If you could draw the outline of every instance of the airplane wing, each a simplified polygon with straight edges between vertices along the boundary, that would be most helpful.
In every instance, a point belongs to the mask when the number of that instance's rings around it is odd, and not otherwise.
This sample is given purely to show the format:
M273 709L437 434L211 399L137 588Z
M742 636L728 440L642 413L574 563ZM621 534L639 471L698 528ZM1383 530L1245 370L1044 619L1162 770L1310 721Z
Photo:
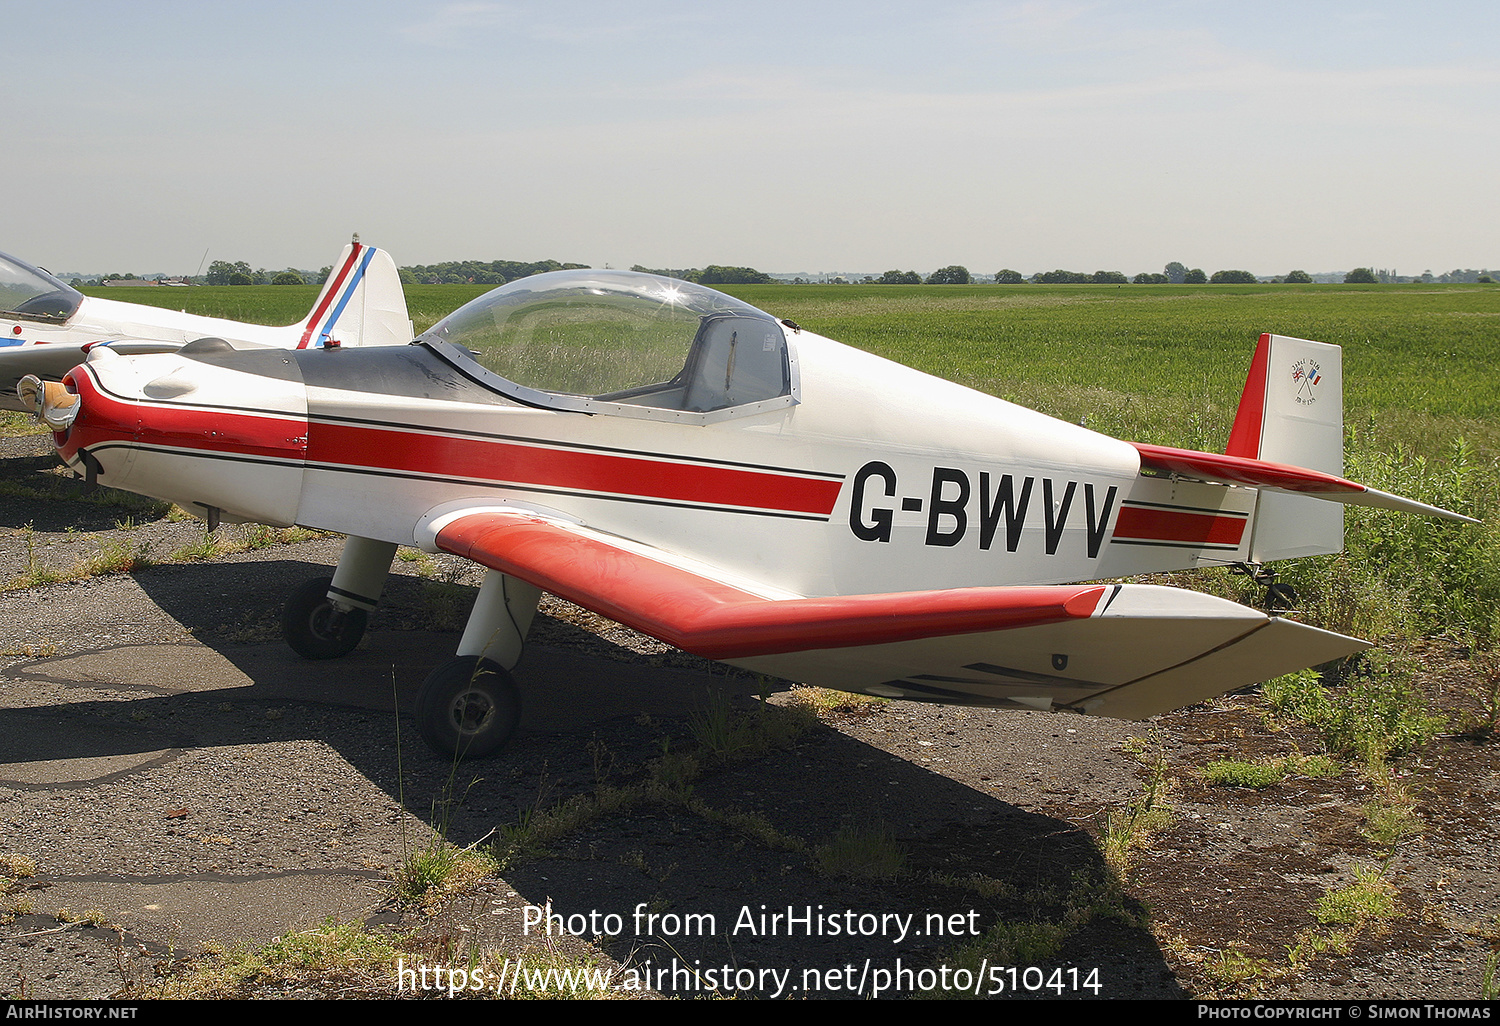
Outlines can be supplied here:
M0 409L26 410L16 397L16 388L21 378L29 374L48 380L59 380L73 368L84 361L90 348L102 342L61 343L0 348ZM181 346L178 342L131 341L111 343L109 348L124 355L136 355L176 351Z
M428 524L432 546L506 573L686 651L787 679L852 691L957 704L1063 709L1138 720L1285 673L1351 655L1368 643L1277 618L1222 599L1174 588L1121 584L969 588L938 591L808 598L765 595L746 582L726 583L705 566L571 523L515 508L487 507L447 513Z

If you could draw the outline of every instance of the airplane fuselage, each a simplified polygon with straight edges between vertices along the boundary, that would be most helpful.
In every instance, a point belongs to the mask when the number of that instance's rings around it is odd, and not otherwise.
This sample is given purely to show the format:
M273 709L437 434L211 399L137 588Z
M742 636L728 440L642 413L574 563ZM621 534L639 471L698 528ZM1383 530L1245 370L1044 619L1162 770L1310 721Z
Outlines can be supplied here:
M1244 558L1257 490L1143 476L1135 447L801 331L789 336L800 368L800 402L704 424L530 407L483 386L428 344L372 350L288 351L207 346L153 357L96 357L71 375L83 409L59 449L71 464L94 459L100 483L175 501L186 508L279 525L296 524L404 545L424 545L423 525L446 507L484 502L547 511L689 561L699 558L745 589L771 597L1078 581Z

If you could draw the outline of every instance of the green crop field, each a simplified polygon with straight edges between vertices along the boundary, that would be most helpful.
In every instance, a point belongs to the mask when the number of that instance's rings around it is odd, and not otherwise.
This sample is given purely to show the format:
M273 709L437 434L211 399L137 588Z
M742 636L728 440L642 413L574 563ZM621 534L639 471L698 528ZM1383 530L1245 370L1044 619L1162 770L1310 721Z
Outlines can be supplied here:
M726 291L819 333L1070 420L1087 418L1091 427L1165 444L1222 444L1255 340L1263 330L1339 344L1345 349L1346 407L1351 422L1402 410L1461 432L1488 450L1500 436L1500 286L1446 286L790 286L729 286ZM265 324L290 324L305 316L318 294L316 286L222 286L185 289L87 289L90 294ZM405 288L417 332L488 289L484 286L418 285ZM1157 435L1185 417L1202 438Z
M1265 331L1340 344L1344 349L1348 475L1367 484L1481 517L1485 525L1469 527L1350 508L1346 555L1294 562L1285 572L1302 593L1309 620L1324 626L1389 640L1447 633L1488 647L1500 632L1500 357L1500 287L1479 285L1265 286L767 286L732 286L724 290L813 331L1120 438L1222 452L1256 338ZM262 323L293 323L307 314L318 291L312 286L228 286L185 289L90 289L89 293ZM488 287L427 285L406 288L411 315L419 332ZM1229 580L1198 585L1231 589Z
M1500 288L1481 286L1125 286L1027 286L737 287L734 294L820 333L1060 417L1142 441L1222 449L1256 339L1264 331L1338 344L1344 347L1347 409L1350 422L1407 410L1487 442L1500 440Z

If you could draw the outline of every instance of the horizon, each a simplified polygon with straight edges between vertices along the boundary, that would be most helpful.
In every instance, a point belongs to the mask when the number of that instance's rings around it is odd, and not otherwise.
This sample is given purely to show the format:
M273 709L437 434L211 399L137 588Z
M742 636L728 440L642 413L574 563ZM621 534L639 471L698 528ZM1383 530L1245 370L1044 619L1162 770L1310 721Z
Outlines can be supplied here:
M1429 268L1417 273L1401 273L1399 269L1360 265L1356 267L1327 270L1308 270L1304 267L1293 267L1274 272L1250 272L1261 278L1282 277L1299 269L1315 278L1345 275L1357 269L1369 269L1378 274L1383 273L1393 278L1421 278L1425 273L1438 277L1454 273L1495 274L1490 266ZM787 271L750 268L778 279L808 278L810 284L827 283L816 280L837 277L849 278L849 284L861 284L864 277L877 277L889 270L917 270L914 268L885 268L881 271L836 269L813 271ZM152 271L144 272L112 270L108 271L55 271L49 268L41 268L64 281L86 278L101 279L108 275L130 276L137 280L174 279L201 277L203 273ZM287 269L306 275L318 275L322 268L304 268L288 265L284 267L261 267L254 270L274 275ZM457 261L436 261L426 265L397 265L402 270L418 266L440 266L444 264L465 262L484 263L500 262L511 258L496 258L491 260ZM994 274L1000 271L977 272L972 268L966 268L974 278L974 284L991 284ZM1081 267L1071 269L1049 268L1020 272L1028 284L1033 275L1055 270L1071 270L1083 273ZM1095 271L1119 271L1129 277L1142 273L1162 273L1156 271L1144 270L1131 272L1118 268L1096 268ZM1226 270L1248 270L1248 268L1194 268L1209 275ZM940 268L918 272L925 277ZM701 270L701 268L681 268L685 270ZM626 270L631 268L596 268Z

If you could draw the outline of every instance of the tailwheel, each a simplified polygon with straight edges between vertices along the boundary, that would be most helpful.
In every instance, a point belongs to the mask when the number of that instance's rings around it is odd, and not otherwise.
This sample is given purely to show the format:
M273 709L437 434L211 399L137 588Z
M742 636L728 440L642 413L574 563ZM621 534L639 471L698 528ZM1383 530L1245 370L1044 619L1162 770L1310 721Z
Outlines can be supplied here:
M441 665L426 678L419 693L415 709L418 728L424 739L437 751L460 759L481 758L498 752L508 742L520 719L520 694L512 676L496 662L476 656L458 656Z
M1249 577L1257 584L1263 586L1265 590L1262 600L1262 606L1265 612L1274 615L1280 612L1293 611L1297 608L1298 598L1297 591L1290 585L1276 581L1277 574L1258 563L1236 563L1231 566L1231 572Z
M1263 602L1267 612L1292 611L1296 609L1298 604L1298 595L1294 588L1288 584L1273 581L1267 584Z
M326 596L332 579L324 577L306 581L292 591L283 608L282 617L283 635L289 646L299 655L310 660L332 659L346 655L357 646L365 631L368 617L365 610L357 608L345 611L334 606Z

